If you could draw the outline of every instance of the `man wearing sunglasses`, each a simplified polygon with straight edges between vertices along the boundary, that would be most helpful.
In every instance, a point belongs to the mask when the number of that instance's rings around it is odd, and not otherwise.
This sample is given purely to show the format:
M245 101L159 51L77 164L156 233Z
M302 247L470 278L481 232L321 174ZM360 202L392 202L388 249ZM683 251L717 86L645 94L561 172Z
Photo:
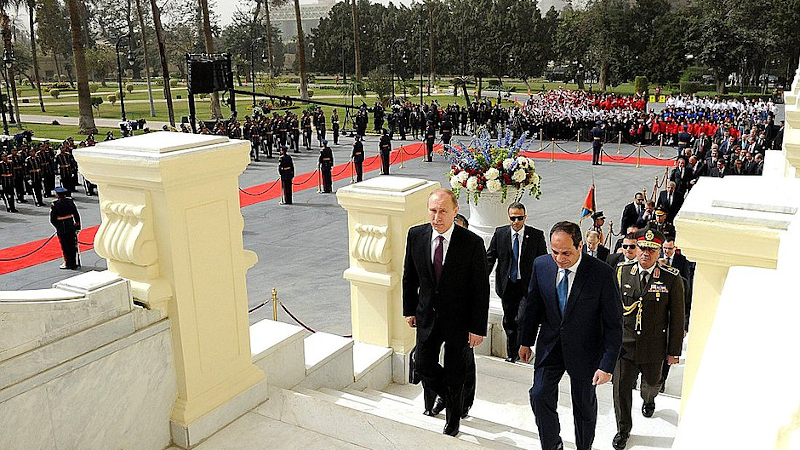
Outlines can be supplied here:
M632 392L640 372L642 376L641 395L643 400L642 413L644 417L652 418L655 408L655 399L659 392L662 373L662 362L666 359L669 364L678 364L682 349L684 322L684 286L679 271L658 261L665 236L658 230L647 228L636 233L636 261L616 266L616 276L622 300L623 316L622 350L613 375L614 406L618 432L611 442L615 450L625 449L632 427Z
M501 299L504 313L503 324L506 335L507 356L506 361L512 363L518 360L518 315L520 302L526 291L531 274L534 259L547 253L547 247L544 235L542 231L525 224L526 218L525 206L519 202L514 202L508 207L509 225L498 227L494 233L487 254L487 259L489 271L497 264L495 283L495 291Z
M636 261L636 244L635 233L630 232L624 236L620 247L621 251L613 254L609 255L606 261L610 266L615 267L621 263L628 263Z

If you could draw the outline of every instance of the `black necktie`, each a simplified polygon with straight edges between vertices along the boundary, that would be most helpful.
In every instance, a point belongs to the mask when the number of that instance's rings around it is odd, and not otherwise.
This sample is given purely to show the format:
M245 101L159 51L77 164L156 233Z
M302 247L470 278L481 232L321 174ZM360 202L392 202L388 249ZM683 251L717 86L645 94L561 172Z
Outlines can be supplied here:
M642 273L641 282L641 291L644 292L646 291L648 284L648 278L649 274L648 272L644 272Z
M441 235L437 237L437 242L438 244L435 250L433 264L436 281L438 283L441 277L443 266L443 245L444 239Z

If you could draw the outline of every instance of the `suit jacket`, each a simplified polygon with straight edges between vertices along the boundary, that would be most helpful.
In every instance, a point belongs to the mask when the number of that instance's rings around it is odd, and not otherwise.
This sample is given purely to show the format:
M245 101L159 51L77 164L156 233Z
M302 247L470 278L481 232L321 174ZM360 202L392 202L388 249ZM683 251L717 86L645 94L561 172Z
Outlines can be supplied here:
M435 279L432 261L431 241L433 230L431 225L427 223L410 228L408 233L402 281L403 293L403 316L416 316L418 339L425 342L436 322L441 327L446 339L462 339L466 342L469 332L485 337L488 323L489 291L489 283L485 249L483 239L467 229L455 225L443 264L443 270L438 285Z
M662 191L659 195L656 205L666 207L667 213L667 222L672 222L679 211L682 205L683 201L683 194L676 189L672 196L672 200L671 204L668 200L668 191Z
M622 312L619 292L614 277L614 270L606 264L594 258L582 257L571 288L563 317L560 311L556 287L558 268L551 255L544 255L535 260L528 292L522 313L519 341L520 345L529 347L536 343L535 364L537 368L557 345L561 345L564 362L567 371L572 378L590 379L597 369L612 373L618 358L622 341Z
M512 251L512 231L510 225L496 228L486 254L489 273L497 263L495 286L497 295L503 298L508 283L511 265ZM527 286L533 267L533 261L539 256L547 254L547 247L543 231L526 225L522 230L523 234L522 248L520 250L520 257L519 272L521 276L521 281Z
M670 181L676 182L676 193L685 193L689 189L690 185L690 181L694 178L692 168L687 166L683 168L683 173L682 177L679 173L679 168L673 169L670 175Z
M608 257L610 252L608 248L607 248L601 244L598 244L597 253L594 257L600 260L605 262ZM582 250L584 254L588 255L588 247L584 243Z
M621 226L620 231L625 232L629 226L637 224L637 222L641 217L637 210L637 206L632 202L625 206L622 216L621 223L620 221ZM642 209L644 212L644 205Z
M606 261L608 265L614 268L621 262L625 262L625 258L623 253L621 252L611 253L607 258Z

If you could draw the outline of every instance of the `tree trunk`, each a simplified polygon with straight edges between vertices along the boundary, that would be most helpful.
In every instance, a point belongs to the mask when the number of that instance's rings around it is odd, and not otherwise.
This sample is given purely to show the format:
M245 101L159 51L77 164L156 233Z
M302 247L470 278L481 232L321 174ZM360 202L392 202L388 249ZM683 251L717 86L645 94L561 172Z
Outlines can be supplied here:
M434 48L435 50L434 41L435 43L433 8L432 4L429 4L428 13L429 11L429 58L430 68L428 88L428 95L431 96L431 89L435 80L435 68L434 63L435 59Z
M203 24L202 31L206 53L210 54L214 54L213 45L213 39L209 13L208 0L199 0L203 17ZM218 119L223 117L221 111L219 99L219 94L216 92L212 92L210 96L211 100L210 105L210 111L213 119Z
M266 27L266 32L268 57L269 73L271 77L276 76L276 71L274 54L273 45L272 30L269 5L269 0L264 0L264 8Z
M610 68L610 63L604 60L601 64L598 83L599 85L599 90L603 93L606 89L608 79L608 75Z
M54 60L55 67L56 69L57 81L61 81L61 68L59 64L57 53L58 52L53 51L52 55Z
M174 128L175 124L174 110L171 95L171 91L168 64L164 34L160 15L160 11L155 0L150 0L153 17L154 26L156 34L160 59L161 63L162 75L164 86L164 96L167 103L169 122Z
M39 101L41 112L46 112L43 102L41 84L39 73L38 59L36 47L36 43L34 27L35 23L34 17L35 11L35 1L28 0L30 35L31 40L32 60L35 83L37 88Z
M360 35L356 0L352 0L351 7L353 25L354 43L355 71L356 80L361 81L362 77L361 55L360 46Z
M480 100L482 97L482 77L480 76L478 76L477 91L476 95L477 95L476 101L480 101Z
M151 69L149 63L147 40L145 33L145 25L141 5L141 0L136 0L136 5L138 20L142 36L142 42L143 56L145 68L145 75L147 84L150 110L150 116L155 118L156 114L155 109L151 81Z
M14 109L13 114L18 128L21 129L22 127L20 120L16 83L14 72L15 66L13 65L7 69L7 81L10 86L12 100ZM2 25L2 29L4 48L9 49L13 49L11 38L10 20L6 13L3 10L0 14L0 22Z
M294 0L294 5L297 30L297 50L296 54L300 73L300 95L302 99L307 100L309 99L308 93L306 65L304 33L302 27L301 13L300 12L299 0Z
M73 53L78 81L79 123L79 133L86 135L98 133L95 125L91 103L91 97L88 80L88 74L85 57L85 53L81 28L81 17L78 2L81 0L66 0L71 28L71 34Z

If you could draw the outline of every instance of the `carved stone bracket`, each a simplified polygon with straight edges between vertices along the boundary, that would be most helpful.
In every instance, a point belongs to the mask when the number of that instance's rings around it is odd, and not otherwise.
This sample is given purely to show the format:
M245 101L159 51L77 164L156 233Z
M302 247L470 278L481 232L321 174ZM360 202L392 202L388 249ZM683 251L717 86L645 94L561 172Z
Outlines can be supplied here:
M352 251L352 256L357 260L371 263L388 264L391 260L390 246L388 239L388 226L383 226L367 225L358 223L354 226L357 233L356 241Z
M101 202L101 210L106 219L102 222L95 239L95 248L98 255L108 259L140 266L148 266L154 264L157 259L157 249L155 243L152 225L152 221L148 220L150 216L145 197L143 204L122 203L108 200Z

